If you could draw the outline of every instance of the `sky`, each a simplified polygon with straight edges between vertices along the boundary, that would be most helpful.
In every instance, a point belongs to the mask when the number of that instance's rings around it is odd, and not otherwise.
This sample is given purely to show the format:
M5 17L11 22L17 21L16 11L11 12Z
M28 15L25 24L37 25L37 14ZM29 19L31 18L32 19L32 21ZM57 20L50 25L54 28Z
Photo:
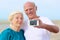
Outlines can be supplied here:
M24 3L26 3L28 1L34 2L36 4L37 8L37 12L36 12L38 16L45 16L51 19L52 20L60 20L60 0L0 0L0 20L8 20L8 18L9 14L15 11L19 11L23 12L24 18L25 19L27 19L28 18L24 12L24 7L23 9Z

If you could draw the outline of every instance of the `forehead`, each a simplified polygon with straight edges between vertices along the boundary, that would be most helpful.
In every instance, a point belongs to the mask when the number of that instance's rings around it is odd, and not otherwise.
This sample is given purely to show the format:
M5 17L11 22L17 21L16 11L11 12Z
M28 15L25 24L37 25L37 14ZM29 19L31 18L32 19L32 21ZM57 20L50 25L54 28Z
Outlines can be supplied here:
M22 17L23 15L22 14L18 14L18 13L13 16L18 17Z
M27 2L26 4L25 2L24 8L29 8L34 7L34 4L29 2Z

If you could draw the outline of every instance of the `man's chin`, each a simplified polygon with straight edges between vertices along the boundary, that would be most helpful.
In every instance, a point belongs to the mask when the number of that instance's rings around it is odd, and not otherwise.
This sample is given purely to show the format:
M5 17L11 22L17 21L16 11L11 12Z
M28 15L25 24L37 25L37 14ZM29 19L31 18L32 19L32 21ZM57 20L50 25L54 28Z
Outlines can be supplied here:
M32 15L27 17L29 17L29 19L33 19L33 16Z
M33 19L33 17L28 18L31 19Z

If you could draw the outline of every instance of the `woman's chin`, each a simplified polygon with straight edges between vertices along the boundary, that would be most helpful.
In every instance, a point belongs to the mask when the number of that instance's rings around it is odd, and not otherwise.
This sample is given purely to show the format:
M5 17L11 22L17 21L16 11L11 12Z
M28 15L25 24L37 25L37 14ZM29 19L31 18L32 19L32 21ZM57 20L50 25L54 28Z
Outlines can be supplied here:
M20 24L16 25L19 27L22 25Z

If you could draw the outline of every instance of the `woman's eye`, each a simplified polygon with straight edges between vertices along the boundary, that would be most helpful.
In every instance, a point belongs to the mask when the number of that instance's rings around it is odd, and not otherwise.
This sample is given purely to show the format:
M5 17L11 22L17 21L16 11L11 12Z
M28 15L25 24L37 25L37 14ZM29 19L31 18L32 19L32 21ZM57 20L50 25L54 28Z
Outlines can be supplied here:
M18 17L15 18L18 19Z
M22 20L24 18L19 18Z

